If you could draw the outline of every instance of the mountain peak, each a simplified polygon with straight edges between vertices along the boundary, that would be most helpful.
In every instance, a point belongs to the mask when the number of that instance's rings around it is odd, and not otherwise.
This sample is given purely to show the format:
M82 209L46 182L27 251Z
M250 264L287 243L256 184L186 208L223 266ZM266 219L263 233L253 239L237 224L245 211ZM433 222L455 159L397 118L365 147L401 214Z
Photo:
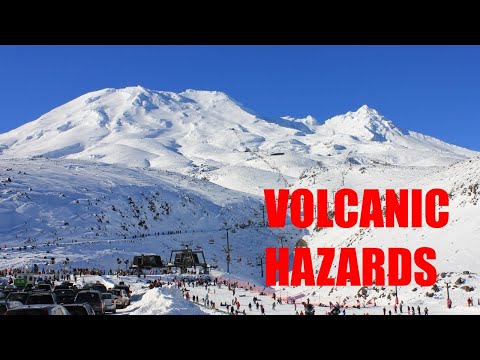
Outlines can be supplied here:
M365 104L355 111L354 112L350 111L345 114L336 116L326 121L324 127L335 133L340 133L352 136L353 137L373 141L378 141L382 142L391 140L392 137L398 135L405 135L406 133L393 124L393 122L387 119L376 110Z
M366 104L364 104L356 111L355 112L355 113L360 114L365 114L380 115L378 111L375 109L370 107Z

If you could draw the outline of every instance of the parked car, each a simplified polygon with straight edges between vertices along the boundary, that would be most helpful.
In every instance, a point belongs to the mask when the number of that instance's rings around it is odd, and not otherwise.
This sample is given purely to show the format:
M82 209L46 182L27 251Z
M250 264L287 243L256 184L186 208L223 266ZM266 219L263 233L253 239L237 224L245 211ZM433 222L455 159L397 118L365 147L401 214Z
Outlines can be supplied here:
M113 288L115 289L110 289L110 291L109 292L116 296L116 300L115 298L117 308L124 308L130 304L130 299L127 295L126 291L122 289L117 289Z
M25 302L25 305L46 304L57 304L57 299L56 294L49 292L33 292L28 295L28 296Z
M70 313L72 315L95 315L95 311L93 309L88 303L83 303L85 304L67 304L63 305Z
M75 297L74 303L78 304L87 303L92 307L96 315L104 315L105 313L104 305L101 296L101 292L94 290L81 290Z
M52 304L49 305L45 304L38 304L34 305L25 305L17 307L7 310L6 315L71 315L66 308L60 305Z
M110 293L102 293L101 296L102 296L102 300L104 304L104 308L105 312L109 312L116 313L116 303L115 298L116 296Z
M44 291L52 291L52 286L49 284L44 283L42 284L38 284L36 287L36 289Z
M10 301L0 300L0 315L4 315L9 309L11 309L22 306L24 305L21 302L17 301Z
M127 285L122 281L119 284L114 286L114 289L121 289L125 290L126 293L129 298L130 298L131 292L132 292L129 286Z
M82 289L83 290L96 290L100 292L101 293L106 293L107 291L107 287L99 282L95 282L97 283L89 283L84 285Z
M10 292L6 298L7 301L18 301L24 305L26 300L29 295L29 293L27 292Z
M62 304L72 304L74 303L75 295L76 295L74 291L70 289L62 289L58 290L54 290L53 292L57 297L57 303Z

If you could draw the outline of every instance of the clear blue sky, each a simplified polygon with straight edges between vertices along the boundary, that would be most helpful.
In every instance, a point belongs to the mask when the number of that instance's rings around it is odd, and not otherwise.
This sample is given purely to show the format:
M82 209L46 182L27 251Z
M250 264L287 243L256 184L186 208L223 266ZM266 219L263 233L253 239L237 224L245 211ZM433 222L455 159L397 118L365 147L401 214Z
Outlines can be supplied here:
M334 115L356 109L365 103L375 108L403 129L412 130L437 137L445 141L480 151L480 46L0 46L0 134L38 117L51 109L87 92L108 87L121 87L139 85L155 90L182 91L188 88L223 91L260 115L269 117L284 116L304 117L309 114L322 121Z

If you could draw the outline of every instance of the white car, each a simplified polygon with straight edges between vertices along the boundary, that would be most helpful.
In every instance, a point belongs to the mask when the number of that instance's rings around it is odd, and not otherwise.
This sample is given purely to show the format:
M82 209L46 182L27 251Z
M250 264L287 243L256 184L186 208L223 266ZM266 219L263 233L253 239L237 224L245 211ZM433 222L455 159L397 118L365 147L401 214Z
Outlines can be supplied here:
M101 294L103 305L104 303L104 308L105 312L117 313L116 312L116 302L113 294L109 293L103 293Z
M118 309L119 308L124 308L129 305L130 305L130 299L127 294L125 290L121 289L110 289L109 291L112 295L116 296L116 300L115 301Z

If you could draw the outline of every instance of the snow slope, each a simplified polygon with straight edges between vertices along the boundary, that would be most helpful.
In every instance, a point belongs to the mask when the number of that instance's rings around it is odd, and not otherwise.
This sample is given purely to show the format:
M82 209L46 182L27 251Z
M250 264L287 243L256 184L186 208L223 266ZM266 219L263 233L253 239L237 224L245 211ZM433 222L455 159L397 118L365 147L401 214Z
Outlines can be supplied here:
M251 182L252 176L258 176L256 182L260 188L293 184L305 169L322 164L333 167L346 163L363 164L381 163L393 165L424 166L443 165L478 154L473 152L415 132L401 130L390 121L366 105L356 111L334 117L322 124L310 116L304 119L288 117L272 119L258 117L221 92L187 90L181 93L148 90L141 87L129 87L122 89L106 89L86 94L49 112L38 119L0 136L0 157L5 158L34 157L80 159L134 167L165 169L204 178L227 187L236 189ZM260 194L259 189L247 189L243 191ZM236 172L236 168L255 170Z
M478 157L453 164L430 174L428 178L403 184L403 188L419 188L425 191L434 188L443 188L450 194L449 221L446 227L438 229L431 228L425 225L421 228L371 228L361 229L357 227L349 229L338 228L310 229L310 234L304 237L309 247L313 248L322 247L354 247L358 249L365 247L379 247L385 249L393 247L405 247L413 251L420 247L427 246L435 249L437 258L433 262L438 272L436 287L421 288L413 282L408 286L401 287L402 298L410 301L422 299L422 303L435 300L446 299L446 282L451 282L451 291L458 301L465 302L467 296L473 295L478 297L480 265L480 248L478 244L480 238L480 159ZM393 287L381 287L362 288L346 286L348 287L325 287L317 288L300 287L291 290L292 294L305 294L305 296L315 296L323 301L330 298L353 300L358 293L364 294L365 301L389 296L388 303L393 304ZM350 182L347 186L356 189L360 195L364 189ZM319 269L321 258L314 256L314 268ZM330 275L335 276L337 268L335 264ZM434 296L427 299L427 293ZM359 255L359 264L363 263ZM464 288L466 285L474 290ZM334 264L338 263L338 257Z
M263 203L261 198L220 187L207 181L161 170L126 168L107 164L72 160L19 159L15 160L0 160L0 243L3 248L0 254L3 258L0 267L43 265L45 256L55 255L59 260L69 256L72 266L93 266L104 269L117 269L116 261L118 257L131 259L139 253L158 253L168 260L171 249L181 249L184 243L197 249L203 248L210 264L226 268L225 257L222 250L226 243L226 234L228 228L231 243L237 254L233 258L236 264L242 261L253 264L265 245L275 246L278 242L275 233L263 226ZM301 230L289 228L289 237L300 236ZM240 267L239 271L248 274L253 272L252 266ZM19 251L20 246L29 248Z

